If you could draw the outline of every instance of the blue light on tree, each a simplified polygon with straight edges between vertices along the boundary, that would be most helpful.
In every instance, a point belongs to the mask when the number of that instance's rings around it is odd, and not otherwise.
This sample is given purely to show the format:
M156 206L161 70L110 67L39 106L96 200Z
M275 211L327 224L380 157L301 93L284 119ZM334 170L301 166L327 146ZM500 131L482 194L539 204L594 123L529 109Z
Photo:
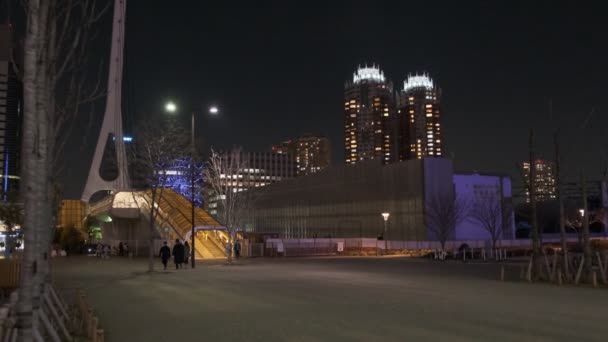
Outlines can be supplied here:
M166 172L167 176L165 187L170 188L183 196L190 201L192 194L192 188L191 184L192 180L191 158L184 158L176 161L175 166ZM202 207L203 203L203 198L202 193L204 183L203 172L203 162L198 163L195 159L194 164L194 202L197 207Z

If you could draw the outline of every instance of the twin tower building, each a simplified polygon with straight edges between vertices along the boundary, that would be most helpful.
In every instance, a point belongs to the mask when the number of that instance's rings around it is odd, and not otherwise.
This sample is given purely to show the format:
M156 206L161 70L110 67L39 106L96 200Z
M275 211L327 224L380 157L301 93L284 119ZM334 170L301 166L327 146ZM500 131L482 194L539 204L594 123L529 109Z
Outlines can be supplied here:
M401 87L394 88L392 82L387 80L378 66L373 65L358 68L353 75L353 80L345 84L344 118L345 140L345 164L352 164L369 159L380 159L385 163L428 157L442 157L444 153L441 125L440 90L427 74L408 76Z

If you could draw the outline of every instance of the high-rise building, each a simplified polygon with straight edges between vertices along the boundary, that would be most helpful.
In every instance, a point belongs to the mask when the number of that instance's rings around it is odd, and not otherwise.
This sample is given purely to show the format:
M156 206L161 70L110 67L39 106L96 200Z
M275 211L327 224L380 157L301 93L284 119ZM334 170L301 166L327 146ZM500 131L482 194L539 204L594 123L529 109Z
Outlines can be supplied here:
M289 154L285 154L268 152L240 152L239 158L242 166L240 169L232 174L228 173L219 175L221 180L229 184L227 186L235 192L245 191L251 188L261 187L287 179L292 178L296 176L296 167L293 156ZM204 193L205 198L204 202L206 210L214 217L218 217L220 209L219 200L211 187L207 187ZM225 157L230 159L230 154ZM225 164L229 165L228 160Z
M536 168L534 186L535 184L535 193L537 201L542 201L554 199L556 198L556 184L555 175L553 172L554 165L552 162L540 159L536 159L534 163ZM522 168L526 184L525 188L526 198L526 202L530 203L530 193L527 185L530 181L530 162L522 162Z
M359 161L375 159L381 159L384 164L395 160L394 132L392 123L394 108L393 85L387 80L379 67L374 65L370 67L359 67L354 73L352 82L346 82L345 87L344 112L345 138L345 164L353 164Z
M277 144L272 145L271 149L272 153L283 154L288 154L293 156L296 154L297 140L298 139L291 139L279 143Z
M330 162L330 147L328 138L323 136L305 135L296 139L288 140L272 146L272 151L275 153L292 155L295 159L297 176L301 176L317 172L329 166Z
M7 193L17 192L19 184L21 132L22 120L22 103L23 95L22 84L17 74L17 70L21 70L20 62L21 56L13 35L13 28L9 25L0 25L0 178L1 182L0 187L2 194L1 200L6 200Z
M431 78L426 74L410 76L404 81L403 89L398 91L397 102L397 111L399 126L399 136L398 140L399 150L399 160L420 159L426 157L441 157L444 153L441 126L440 89L436 86Z

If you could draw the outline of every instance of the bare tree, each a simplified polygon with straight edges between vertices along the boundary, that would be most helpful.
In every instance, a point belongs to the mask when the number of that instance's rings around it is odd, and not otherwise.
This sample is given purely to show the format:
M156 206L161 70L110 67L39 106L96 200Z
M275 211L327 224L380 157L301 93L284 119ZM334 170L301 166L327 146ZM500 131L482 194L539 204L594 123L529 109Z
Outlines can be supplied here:
M465 220L470 215L470 202L464 198L455 197L449 192L440 192L427 199L425 204L426 210L427 229L435 236L440 243L442 250L444 250L446 241L454 236L456 226Z
M582 231L583 253L584 273L586 282L591 282L592 276L592 255L590 239L589 220L589 212L587 203L588 199L587 194L586 180L585 176L584 171L581 171L581 180L582 202Z
M153 248L155 236L155 224L160 213L160 203L163 197L163 190L168 184L173 172L181 166L180 161L184 159L188 149L187 135L182 128L178 126L175 122L171 121L165 126L158 124L144 124L138 133L136 142L132 157L133 163L142 173L146 187L149 189L149 198L148 202L149 208L149 254L148 271L153 273L154 267L154 256L155 252Z
M541 245L539 223L538 224L537 201L536 176L537 172L536 167L535 142L534 137L534 129L531 128L529 138L529 167L527 179L524 178L528 191L530 203L530 217L532 228L531 234L532 246L532 260L533 268L531 271L533 279L540 279L542 272Z
M24 95L24 116L22 150L22 197L24 201L24 219L25 249L18 307L19 319L19 341L31 341L33 337L33 314L38 308L43 282L50 281L48 253L54 226L54 218L58 204L56 173L60 168L57 162L61 149L60 141L69 135L66 127L71 124L73 116L80 110L76 107L70 107L69 103L84 103L92 99L95 91L89 93L85 84L84 72L78 73L76 69L85 70L87 51L86 44L90 39L89 33L94 23L98 21L109 5L104 8L96 7L96 0L79 0L55 1L23 0L26 20L26 31L24 49L24 62L22 70L15 70L23 77ZM60 87L62 83L76 84L63 93ZM16 62L11 64L18 69Z
M254 201L253 195L251 191L247 191L247 187L256 185L249 183L248 174L245 170L247 167L247 161L243 159L243 154L240 148L235 148L227 153L219 153L213 150L204 170L206 184L210 187L218 203L218 211L220 214L220 219L226 228L228 233L230 248L235 239L238 229L243 227L248 214L250 211ZM232 260L232 253L228 253L227 257L230 263Z
M41 227L45 224L42 220L43 205L46 195L46 179L47 161L46 146L41 144L46 142L47 127L45 126L46 114L41 104L42 93L40 85L44 83L43 75L45 71L39 64L44 58L44 42L46 38L46 19L48 11L48 3L37 0L31 0L26 3L27 14L26 34L24 46L24 67L23 78L24 100L24 116L22 150L22 176L23 180L21 185L24 202L24 250L22 265L19 300L17 307L19 321L19 340L28 342L34 339L34 294L37 290L35 279L37 272L37 259L38 255L37 240Z
M505 232L508 230L512 223L513 212L511 204L495 196L489 196L475 202L472 206L470 213L470 217L477 222L489 233L492 240L492 248L495 249L498 240L503 238Z
M568 258L568 250L565 226L566 222L564 204L564 200L561 175L561 157L559 139L559 129L554 133L555 167L555 179L556 195L559 207L559 217L560 237L562 253L562 261L564 273L567 279L570 279L570 274Z

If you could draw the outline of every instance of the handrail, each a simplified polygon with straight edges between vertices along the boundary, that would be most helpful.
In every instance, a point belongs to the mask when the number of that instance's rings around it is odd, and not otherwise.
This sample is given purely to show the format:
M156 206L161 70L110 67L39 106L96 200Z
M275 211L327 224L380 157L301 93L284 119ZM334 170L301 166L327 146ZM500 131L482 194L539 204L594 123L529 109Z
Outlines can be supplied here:
M170 215L160 208L160 205L157 201L155 204L159 207L158 212L169 225L170 227L176 235L182 237L180 238L184 239L184 234L175 228L180 226L170 217ZM148 206L148 210L153 210L151 207L151 199L146 193L142 193L142 197ZM158 221L158 218L155 218L156 221ZM161 227L157 227L161 229L163 228ZM172 205L171 207L174 209ZM144 213L147 214L149 213ZM159 223L161 222L156 222Z
M221 245L223 244L213 235L212 234L210 238L212 242L226 257L227 255L227 254L225 250L226 247Z
M109 204L110 208L112 208L113 196L108 196L108 197L94 204L89 206L89 214L93 214L94 212L101 211L106 211L104 210Z

